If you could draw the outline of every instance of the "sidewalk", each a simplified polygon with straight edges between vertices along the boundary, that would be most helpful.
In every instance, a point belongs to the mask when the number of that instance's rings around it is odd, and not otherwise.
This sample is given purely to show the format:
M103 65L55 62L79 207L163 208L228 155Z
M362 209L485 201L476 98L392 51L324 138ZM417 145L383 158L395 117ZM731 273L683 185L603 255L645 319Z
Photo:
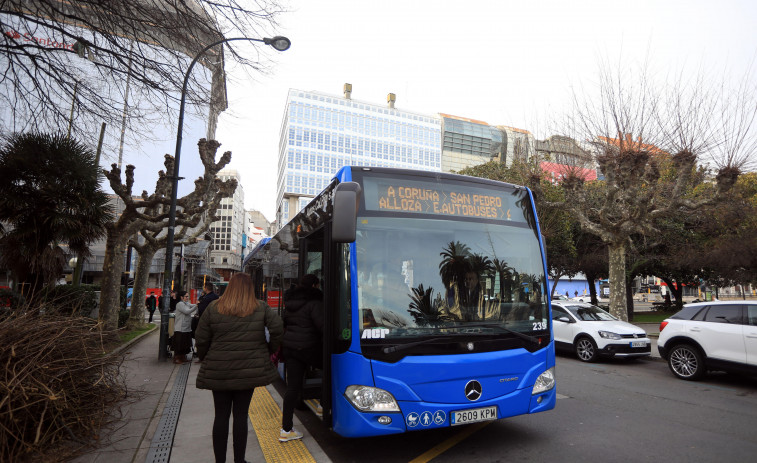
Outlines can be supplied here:
M267 392L273 400L267 413L252 414L257 418L254 423L248 422L246 460L252 462L276 461L305 462L331 462L302 424L295 414L294 419L294 427L304 434L302 441L295 441L284 443L277 442L280 428L282 399L274 387L269 385L265 388L256 388L252 400L252 409L261 408ZM192 363L171 453L170 461L182 463L205 463L214 461L212 442L212 428L214 413L212 391L196 389L196 378L199 371L199 363ZM226 462L233 462L232 437L228 437ZM282 453L288 457L282 459ZM232 421L228 429L232 429Z
M126 349L126 360L122 366L130 396L122 402L120 418L101 431L100 447L73 460L74 463L100 463L143 462L148 452L151 441L172 386L175 374L178 369L172 363L160 362L158 358L158 348L159 330L155 329L138 340Z
M101 442L98 448L73 460L73 463L145 463L149 455L151 461L187 463L214 461L212 442L212 427L214 416L212 392L195 388L195 380L200 367L198 363L175 365L170 361L158 361L159 329L155 329L129 347L123 367L130 396L121 405L121 417L101 432ZM266 415L267 427L276 426L274 438L266 437L262 446L269 450L264 452L258 440L261 423L249 424L246 459L253 462L278 461L273 454L284 449L290 453L298 448L297 459L289 458L285 461L330 462L328 458L295 415L294 419L295 427L304 434L303 440L280 444L277 439L282 399L273 386L256 389L253 399L254 406L261 397L270 397L273 411ZM166 442L171 436L166 434L165 422L175 410L179 412L169 458L165 455L156 458L155 443ZM186 382L180 407L166 406L174 388L182 388L185 377ZM227 461L233 462L232 439L229 435L227 450Z

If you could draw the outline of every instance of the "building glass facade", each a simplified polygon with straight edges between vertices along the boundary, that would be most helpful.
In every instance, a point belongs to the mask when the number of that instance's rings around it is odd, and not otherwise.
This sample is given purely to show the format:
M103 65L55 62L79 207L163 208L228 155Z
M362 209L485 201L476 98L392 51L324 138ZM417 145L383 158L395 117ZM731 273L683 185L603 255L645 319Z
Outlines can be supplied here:
M277 188L277 224L281 226L286 223L329 183L334 174L343 166L352 165L392 167L434 171L441 171L441 125L439 117L400 110L389 106L379 105L351 99L348 94L344 97L292 89L289 93L280 136Z
M486 123L486 122L444 114L441 114L443 137L443 153L442 170L446 172L456 172L468 167L482 164L488 162L494 158L506 163L507 136L503 131Z

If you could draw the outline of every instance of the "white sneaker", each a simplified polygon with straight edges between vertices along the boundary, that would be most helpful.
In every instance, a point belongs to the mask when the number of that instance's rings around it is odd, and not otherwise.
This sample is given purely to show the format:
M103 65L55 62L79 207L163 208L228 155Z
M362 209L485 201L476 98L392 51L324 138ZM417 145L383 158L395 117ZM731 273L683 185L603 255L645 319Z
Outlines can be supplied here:
M288 442L286 441L301 439L304 435L293 428L288 432L281 429L280 432L279 441L282 442Z
M318 417L322 417L323 413L323 411L322 407L319 402L316 408L316 412L315 412Z

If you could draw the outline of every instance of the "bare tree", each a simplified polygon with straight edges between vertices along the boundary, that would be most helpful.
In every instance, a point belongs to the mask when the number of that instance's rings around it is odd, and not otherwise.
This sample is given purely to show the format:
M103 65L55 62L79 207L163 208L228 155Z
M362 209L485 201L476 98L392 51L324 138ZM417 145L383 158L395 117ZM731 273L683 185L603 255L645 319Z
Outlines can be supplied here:
M207 141L201 140L199 144L200 156L206 168L204 175L195 181L195 189L192 194L202 196L202 208L197 210L195 215L199 215L201 219L196 227L182 226L175 232L174 239L176 244L194 244L205 235L212 223L218 220L218 209L222 199L232 197L238 182L234 179L223 181L216 177L217 173L225 167L230 160L230 152L225 152L218 163L214 163L215 155L220 144L214 140ZM129 242L138 252L133 291L133 301L144 301L152 261L157 251L165 247L167 239L167 235L164 229L156 232L146 228L140 231L141 240L132 237ZM144 319L144 311L141 305L133 303L130 317L132 325L140 325ZM163 196L170 198L170 183L167 189L164 181L165 177L161 177L156 186L156 194L159 190ZM154 209L148 212L152 215L160 214L164 205L160 204ZM176 204L186 204L191 201L188 197L184 197Z
M728 92L712 92L700 86L674 86L667 93L659 91L643 67L640 73L611 72L606 64L601 70L598 97L575 98L577 110L570 126L580 128L584 139L592 141L600 171L604 176L604 189L600 204L590 202L584 180L578 176L567 176L562 184L566 191L566 204L573 212L584 230L601 238L608 245L611 313L622 319L627 320L626 281L626 253L629 242L635 234L643 236L655 233L655 219L677 210L693 210L711 202L733 185L748 154L742 151L753 143L754 133L752 122L757 107L746 103L739 109L748 116L733 116L748 121L724 132L713 130L718 125L717 114L710 108L731 107ZM711 194L696 198L688 197L700 156L712 155L715 148L729 146L730 156L718 157L716 184ZM674 178L669 182L660 182L659 160L669 155L674 165ZM753 92L739 101L752 101ZM739 114L727 111L723 115Z
M73 130L81 135L97 134L96 128L103 121L112 126L128 125L131 133L145 133L156 120L175 113L185 70L190 60L207 45L226 36L265 37L282 11L276 0L127 0L113 1L91 0L6 0L0 3L0 24L3 33L0 42L0 106L9 113L0 126L1 130L21 132L32 130L65 131L71 128L72 115L77 115ZM199 62L208 71L193 73L187 93L187 103L211 103L211 127L217 114L226 108L223 47L219 46L208 51ZM249 42L226 46L235 59L256 70L267 70L267 51ZM243 47L257 47L257 52L243 54L253 57L255 62L236 52Z
M171 198L169 185L174 174L175 166L174 157L165 155L165 172L160 170L155 193L149 194L144 190L139 200L132 195L134 179L134 166L126 165L125 183L121 183L121 171L115 163L105 174L111 187L124 203L125 207L118 219L107 226L106 254L103 266L103 277L101 285L100 317L109 329L116 328L120 277L126 246L135 234L158 236L168 225ZM231 152L225 152L217 164L214 159L217 149L220 145L217 141L201 139L198 144L201 159L205 168L204 174L195 181L195 190L177 201L176 226L191 229L198 226L206 212L217 209L220 200L233 194L236 187L236 180L222 181L216 177L217 172L230 162ZM145 291L143 287L139 297L144 298ZM202 226L207 227L209 222Z

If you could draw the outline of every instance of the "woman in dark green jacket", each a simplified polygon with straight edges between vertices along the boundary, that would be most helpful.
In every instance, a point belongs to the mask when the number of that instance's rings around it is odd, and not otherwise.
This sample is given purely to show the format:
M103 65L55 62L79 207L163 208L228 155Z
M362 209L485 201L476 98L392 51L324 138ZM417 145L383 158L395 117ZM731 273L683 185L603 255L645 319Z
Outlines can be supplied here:
M247 438L247 412L255 387L265 386L276 380L278 373L270 359L270 354L278 349L283 335L283 321L266 303L256 300L252 281L248 274L238 273L231 278L223 296L209 305L200 319L196 333L196 345L198 356L202 363L196 381L197 388L210 389L213 393L215 416L213 427L213 444L216 463L224 463L225 459L229 428L229 417L233 410L233 446L235 463L243 463ZM270 340L266 341L265 327L269 330Z

